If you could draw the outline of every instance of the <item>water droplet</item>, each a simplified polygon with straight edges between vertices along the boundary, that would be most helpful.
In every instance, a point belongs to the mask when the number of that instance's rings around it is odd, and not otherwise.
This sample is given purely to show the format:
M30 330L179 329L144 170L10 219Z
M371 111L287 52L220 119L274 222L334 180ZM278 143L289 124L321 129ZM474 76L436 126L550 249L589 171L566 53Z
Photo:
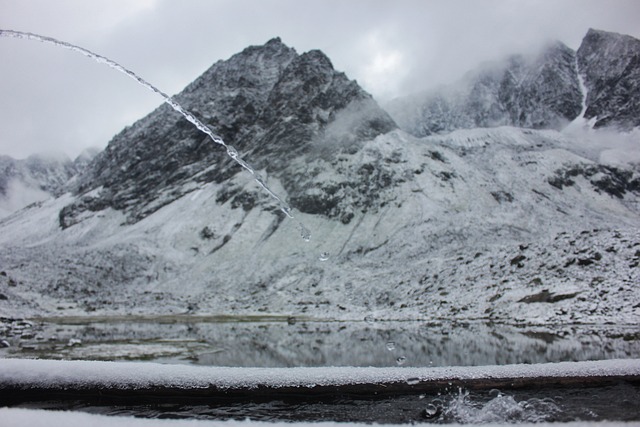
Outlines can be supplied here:
M423 413L424 417L429 419L433 418L438 415L439 411L437 407L433 404L428 404L424 410Z
M395 350L395 343L393 342L387 342L386 346L389 351L391 351Z
M401 356L396 359L396 364L399 366L403 366L406 361L406 357L402 356Z
M364 321L370 324L372 324L376 321L375 320L372 316L368 315L369 316L365 316Z
M330 256L328 252L322 252L319 257L319 260L322 261L326 261L328 260Z
M406 382L409 385L415 385L419 383L420 381L420 379L416 377L412 377L407 379Z
M281 210L287 217L292 218L293 218L292 211L290 207L288 206L283 206L282 205Z
M239 154L238 152L233 146L229 145L227 147L227 153L230 157L234 159L234 160L238 158Z
M220 136L209 133L209 135L214 142L220 145L225 145L224 141Z

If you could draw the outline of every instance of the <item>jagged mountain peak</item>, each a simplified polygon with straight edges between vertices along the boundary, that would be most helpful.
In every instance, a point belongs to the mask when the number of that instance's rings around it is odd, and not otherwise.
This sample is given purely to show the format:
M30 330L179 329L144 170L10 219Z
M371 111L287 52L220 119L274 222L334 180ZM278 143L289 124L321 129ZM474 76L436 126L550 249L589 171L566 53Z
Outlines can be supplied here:
M342 73L336 71L327 56L317 49L300 54L277 39L272 39L263 45L250 47L224 61L218 61L174 98L184 107L240 151L243 156L258 169L265 169L274 176L284 174L290 161L304 152L305 148L322 140L326 128L354 103L365 103L367 108L349 110L351 116L358 116L355 139L370 138L395 128L395 123L375 102L372 97ZM80 198L61 213L60 222L65 227L72 225L82 212L110 207L128 212L130 222L137 221L203 183L227 181L242 170L226 156L224 151L190 123L167 106L163 105L117 135L75 183L75 192ZM91 196L83 198L82 194L90 192ZM294 193L296 188L286 188Z
M594 127L611 126L627 131L640 125L640 41L630 36L590 29L577 52L560 41L550 41L535 53L510 55L501 60L483 64L467 73L462 80L448 87L392 101L387 108L403 129L417 136L444 133L459 129L508 125L530 128L562 129L579 116L585 108L584 119L594 119ZM585 94L580 83L579 76L584 78Z
M617 43L634 43L638 41L637 39L629 35L608 31L593 28L589 28L582 42L588 44L598 42L604 42L608 43L612 42Z

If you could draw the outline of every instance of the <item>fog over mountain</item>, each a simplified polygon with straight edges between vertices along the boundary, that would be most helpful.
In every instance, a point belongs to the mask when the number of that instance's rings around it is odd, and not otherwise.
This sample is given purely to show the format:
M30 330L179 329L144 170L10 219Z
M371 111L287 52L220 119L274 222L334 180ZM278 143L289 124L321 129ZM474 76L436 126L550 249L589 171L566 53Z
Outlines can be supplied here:
M201 132L165 104L116 134L107 146L62 186L40 188L54 195L0 220L0 307L8 317L31 314L198 313L274 313L297 317L359 319L366 317L393 319L485 319L512 323L637 322L640 245L640 148L637 143L639 42L631 37L590 29L577 52L556 41L536 55L515 55L469 72L460 84L394 101L385 108L345 74L335 70L330 59L318 49L299 54L277 37L217 62L174 98L233 145L294 208L295 222L286 217L254 180ZM630 139L630 143L592 142L585 137L601 130ZM296 220L313 232L309 243L300 238Z
M499 62L488 63L468 73L462 81L442 89L393 100L386 106L396 121L406 130L417 137L463 128L490 127L505 125L539 129L563 129L570 122L582 115L586 119L593 119L595 128L606 126L628 131L640 125L638 62L640 49L638 40L628 36L590 29L576 53L561 42L551 43L534 55L512 55Z

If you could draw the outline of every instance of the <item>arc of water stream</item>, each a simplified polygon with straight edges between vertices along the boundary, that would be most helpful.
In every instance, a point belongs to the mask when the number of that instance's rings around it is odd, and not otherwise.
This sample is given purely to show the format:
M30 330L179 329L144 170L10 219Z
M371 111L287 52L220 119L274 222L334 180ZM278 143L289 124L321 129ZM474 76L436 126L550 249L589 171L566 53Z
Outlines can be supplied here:
M99 63L104 64L124 74L133 79L139 84L143 86L162 97L164 101L193 124L201 131L210 137L213 142L224 147L229 157L246 170L253 176L255 182L267 192L278 204L280 210L291 219L294 219L291 208L286 202L273 191L269 187L264 180L256 170L240 156L237 150L233 146L226 144L224 140L198 119L190 112L184 108L165 93L142 78L135 73L116 62L108 58L76 45L56 39L51 37L39 35L34 33L0 29L0 37L34 40L50 44L77 52L94 60ZM299 221L297 221L300 228L302 238L307 242L310 238L310 231Z

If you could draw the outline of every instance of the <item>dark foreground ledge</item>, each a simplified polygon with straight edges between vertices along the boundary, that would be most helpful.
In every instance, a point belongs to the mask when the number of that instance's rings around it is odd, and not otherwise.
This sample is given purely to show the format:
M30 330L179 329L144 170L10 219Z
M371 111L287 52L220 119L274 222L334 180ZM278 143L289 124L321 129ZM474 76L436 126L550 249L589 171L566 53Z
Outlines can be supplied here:
M0 359L0 401L10 405L19 403L59 399L114 401L125 399L129 402L190 399L246 399L321 398L325 396L345 395L365 397L387 396L414 393L432 393L460 387L468 390L497 389L501 390L543 387L603 386L623 381L640 386L640 359L552 363L547 364L435 368L360 368L338 367L314 368L233 368L166 365L155 363Z

